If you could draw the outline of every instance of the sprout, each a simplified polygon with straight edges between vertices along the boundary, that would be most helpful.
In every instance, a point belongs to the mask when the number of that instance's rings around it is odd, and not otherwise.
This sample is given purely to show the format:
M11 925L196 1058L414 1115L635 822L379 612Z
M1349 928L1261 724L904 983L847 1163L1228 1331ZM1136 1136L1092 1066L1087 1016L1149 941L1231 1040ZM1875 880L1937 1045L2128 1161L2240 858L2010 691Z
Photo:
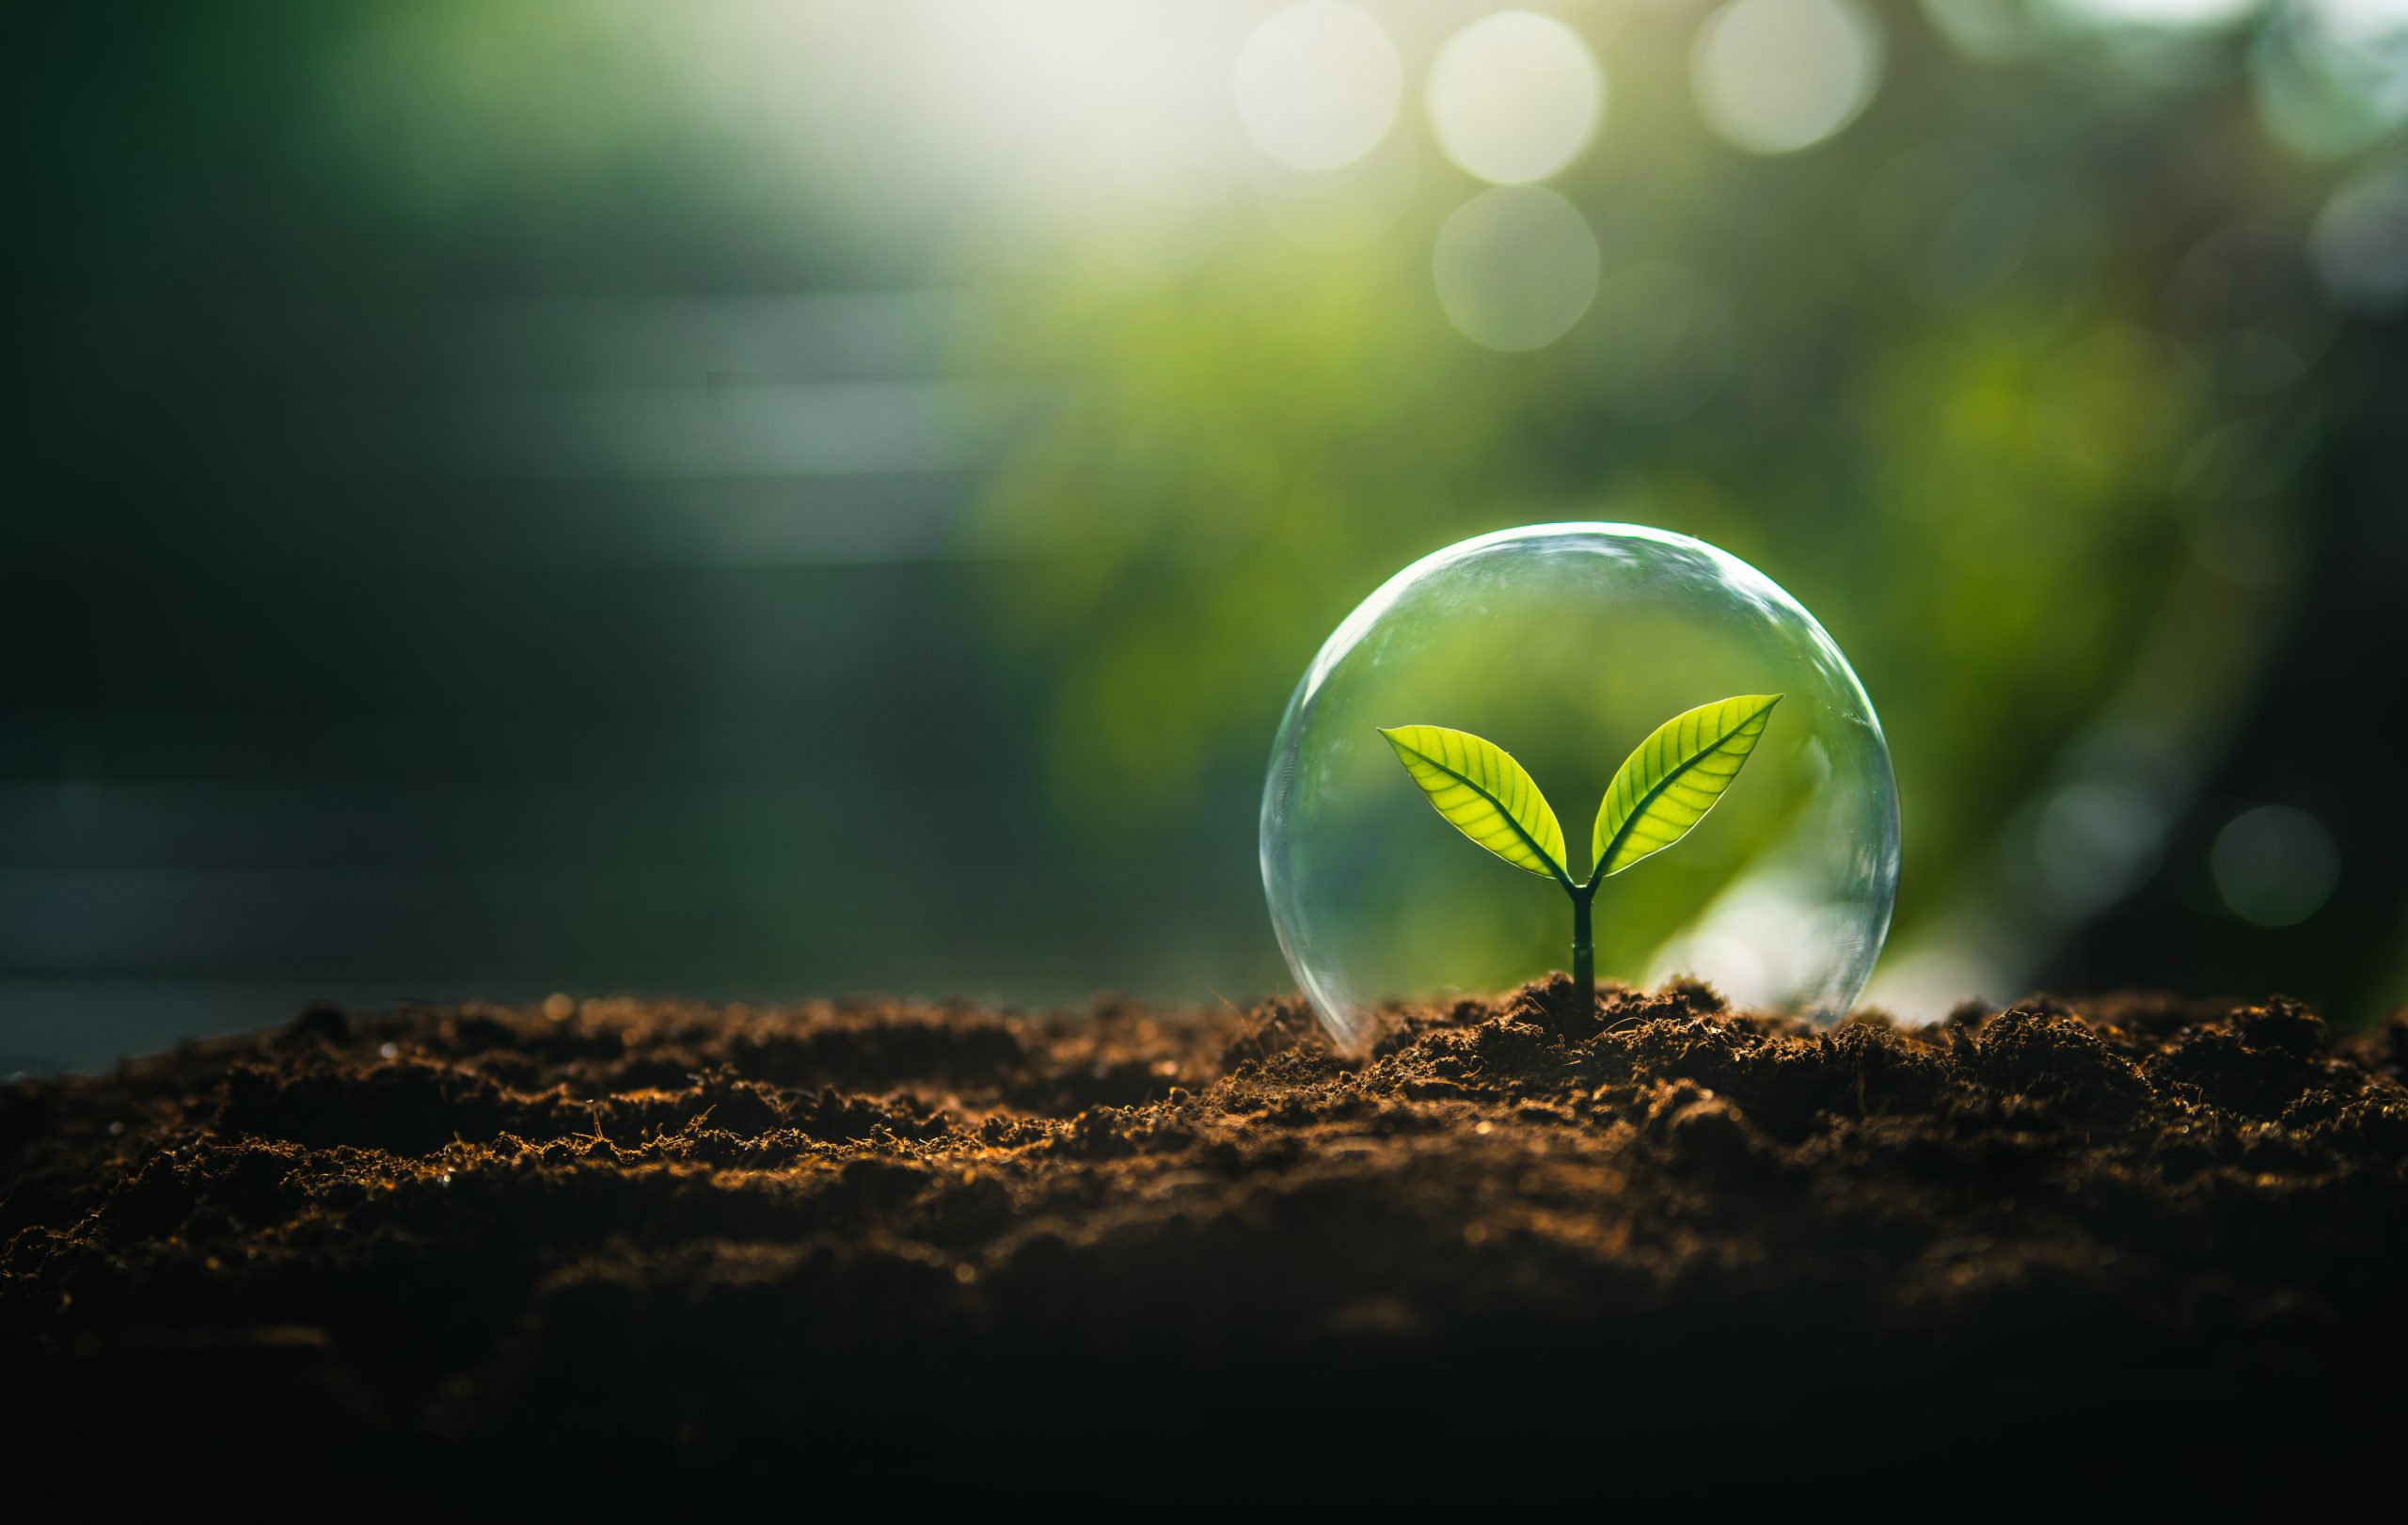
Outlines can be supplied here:
M1657 728L1624 760L1605 794L1592 829L1592 869L1583 882L1571 878L1562 831L1553 811L1529 773L1511 755L1478 735L1419 723L1380 730L1443 819L1507 863L1559 882L1574 905L1573 974L1577 990L1594 993L1592 904L1601 881L1677 842L1696 827L1730 786L1766 729L1782 694L1733 696L1680 714Z

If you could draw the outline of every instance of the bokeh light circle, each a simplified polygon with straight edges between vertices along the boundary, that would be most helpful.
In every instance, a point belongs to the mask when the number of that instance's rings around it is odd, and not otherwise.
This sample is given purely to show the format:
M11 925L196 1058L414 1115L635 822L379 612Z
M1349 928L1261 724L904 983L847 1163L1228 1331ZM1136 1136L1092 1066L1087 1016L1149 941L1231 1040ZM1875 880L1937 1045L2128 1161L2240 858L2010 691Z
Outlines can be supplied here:
M2258 925L2273 927L2293 926L2314 914L2332 895L2339 877L2340 858L2332 835L2313 816L2289 805L2266 805L2239 814L2220 831L2210 850L2210 870L2220 897L2234 914Z
M2167 279L2163 305L2171 332L2189 348L2221 389L2235 396L2260 397L2300 381L2330 344L2336 326L2331 306L2317 278L2303 240L2290 230L2273 224L2243 224L2220 229L2197 241L2183 254Z
M1433 258L1433 272L1442 309L1457 329L1477 343L1501 352L1543 348L1566 333L1586 310L1596 290L1600 258L1596 238L1579 211L1557 192L1535 186L1498 186L1476 196L1450 216L1439 231Z
M1578 155L1595 135L1605 109L1607 87L1604 72L1582 38L1560 21L1526 11L1509 10L1487 16L1454 34L1439 50L1431 67L1426 102L1434 130L1447 157L1473 175L1500 184L1546 180Z
M1885 280L1914 299L1939 309L1963 309L1994 292L2024 264L2035 249L2042 211L2029 183L1988 145L1975 140L1935 138L1920 141L1893 155L1865 183L1858 214L1858 230L1864 253Z
M1758 570L1703 541L1640 525L1572 522L1503 531L1453 545L1406 567L1349 614L1311 660L1278 729L1262 802L1259 848L1270 913L1294 980L1339 1042L1359 1044L1376 1029L1385 1002L1500 990L1565 964L1569 904L1560 887L1491 858L1437 819L1378 733L1380 727L1426 723L1476 733L1517 756L1553 805L1583 875L1592 818L1616 767L1657 723L1705 702L1745 692L1786 695L1743 773L1688 838L1604 883L1595 906L1599 976L1636 981L1694 972L1737 1003L1831 1017L1860 994L1885 938L1898 872L1899 818L1889 752L1870 702L1838 647L1801 605Z
M2042 454L2108 475L2170 473L2209 411L2210 389L2205 371L2190 354L2159 333L2131 326L2115 326L2079 336L2043 362L2034 380L2028 411L2032 443Z
M2286 148L2315 158L2340 158L2377 145L2408 122L2408 5L2399 0L2301 0L2271 9L2247 50L2248 75L2261 125Z
M1333 170L1359 159L1386 135L1396 120L1402 98L1402 69L1392 43L1377 22L1357 8L1332 0L1306 0L1271 15L1247 37L1235 62L1234 86L1242 121L1255 145L1276 162L1299 170Z
M2352 174L2333 194L2317 217L2310 237L2310 249L2317 268L2328 290L2344 305L2371 313L2390 313L2408 309L2408 160L2375 163Z
M1884 46L1877 22L1854 0L1733 0L1705 21L1691 56L1691 80L1701 115L1717 134L1742 150L1767 154L1796 151L1824 140L1846 126L1869 103L1880 81Z

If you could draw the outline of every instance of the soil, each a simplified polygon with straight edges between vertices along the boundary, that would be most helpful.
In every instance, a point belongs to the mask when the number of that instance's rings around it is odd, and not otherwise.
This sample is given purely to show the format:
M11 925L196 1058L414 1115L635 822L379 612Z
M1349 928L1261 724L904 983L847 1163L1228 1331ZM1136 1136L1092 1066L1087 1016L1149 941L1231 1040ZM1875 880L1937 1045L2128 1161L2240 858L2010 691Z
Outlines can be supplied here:
M868 1002L769 1009L620 1000L356 1013L314 1007L282 1028L0 1092L0 1370L19 1400L17 1481L82 1441L177 1469L228 1467L250 1483L336 1476L388 1502L505 1478L600 1505L714 1485L828 1502L838 1479L875 1475L895 1501L1139 1503L1214 1490L1473 1491L1491 1505L1557 1488L1601 1507L1646 1499L1900 1501L1963 1514L2015 1496L2233 1501L2367 1481L2396 1493L2408 1398L2408 1021L2342 1037L2303 1008L2130 996L1972 1010L1922 1031L1862 1019L1824 1030L1729 1011L1703 986L1609 992L1585 1013L1560 977L1497 1000L1404 1013L1369 1056L1336 1055L1297 1005L1176 1013L1120 1003L1051 1015Z

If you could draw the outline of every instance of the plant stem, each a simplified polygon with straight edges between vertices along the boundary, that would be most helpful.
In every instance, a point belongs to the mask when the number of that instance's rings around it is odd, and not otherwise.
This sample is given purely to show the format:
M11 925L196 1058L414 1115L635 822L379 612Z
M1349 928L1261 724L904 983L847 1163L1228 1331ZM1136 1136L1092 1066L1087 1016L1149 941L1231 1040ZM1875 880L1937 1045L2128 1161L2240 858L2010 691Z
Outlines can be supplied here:
M1576 992L1593 1006L1595 987L1592 913L1593 884L1573 889L1573 977Z

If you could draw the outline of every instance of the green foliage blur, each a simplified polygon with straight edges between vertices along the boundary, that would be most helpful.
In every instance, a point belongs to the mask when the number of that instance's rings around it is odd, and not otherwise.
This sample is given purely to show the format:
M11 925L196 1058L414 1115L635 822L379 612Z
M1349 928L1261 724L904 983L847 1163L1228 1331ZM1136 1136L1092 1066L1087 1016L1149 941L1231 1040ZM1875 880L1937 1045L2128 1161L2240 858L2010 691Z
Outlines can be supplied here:
M1283 986L1252 866L1259 774L1278 711L1322 638L1391 571L1465 535L1547 518L1630 518L1702 536L1760 566L1813 609L1853 659L1887 726L1905 802L1906 871L1877 1001L1917 1016L2046 985L2295 993L2363 1020L2408 999L2408 821L2339 730L2397 684L2408 283L2408 8L2390 0L1745 0L1545 6L1604 81L1599 124L1533 187L1491 186L1445 123L1546 135L1540 85L1443 103L1434 60L1497 7L1361 5L1392 61L1338 47L1280 71L1281 5L509 3L397 8L207 7L125 27L63 15L31 27L9 94L32 207L12 250L11 498L0 548L0 1067L92 1063L182 1031L270 1019L262 1001L648 987L757 996L864 988L1052 1001L1108 985L1202 1001ZM1370 114L1368 143L1330 159L1337 106Z

